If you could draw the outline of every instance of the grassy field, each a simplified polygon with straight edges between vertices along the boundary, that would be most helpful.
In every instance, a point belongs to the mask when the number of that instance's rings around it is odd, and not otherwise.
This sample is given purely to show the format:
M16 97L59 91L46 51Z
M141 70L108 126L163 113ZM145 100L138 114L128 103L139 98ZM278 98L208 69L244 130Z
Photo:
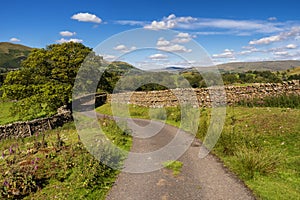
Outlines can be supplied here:
M2 155L0 159L0 194L0 199L97 199L105 199L106 194L114 182L116 177L119 172L101 163L92 156L86 149L79 138L77 132L73 123L70 123L61 128L49 131L44 134L38 134L29 138L14 140L6 140L0 141L0 151ZM103 130L109 139L113 139L115 144L124 149L129 150L131 143L131 138L129 134L119 129L113 121L106 119L101 121ZM114 159L120 155L113 155L107 154L105 159Z
M0 102L0 111L1 109L0 116L0 125L2 125L10 123L15 121L18 120L19 117L16 115L11 115L11 111L10 110L13 105L13 102Z
M227 110L225 125L222 133L213 151L224 163L229 168L241 178L254 192L259 199L299 199L300 193L300 130L300 109L256 107L251 108L245 107L228 107ZM144 107L130 105L129 108L132 117L150 118L155 113L154 118L159 119L167 118L167 122L178 127L180 124L180 111L176 108L167 108L165 113L160 111L162 110L152 111L149 114L149 109ZM210 109L202 109L201 114L200 123L197 136L201 139L205 137L207 128L209 125L208 121L210 117ZM110 104L107 104L97 109L98 113L111 114ZM168 115L164 117L161 113Z
M293 75L300 74L300 66L293 69L290 69L288 73L286 74L291 75Z

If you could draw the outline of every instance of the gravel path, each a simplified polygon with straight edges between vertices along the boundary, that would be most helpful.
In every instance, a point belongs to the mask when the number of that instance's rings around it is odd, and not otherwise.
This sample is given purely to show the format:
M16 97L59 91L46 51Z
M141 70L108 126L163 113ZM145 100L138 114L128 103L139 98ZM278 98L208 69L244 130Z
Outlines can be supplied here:
M131 173L121 172L107 197L107 200L193 200L201 199L206 200L219 200L223 199L242 200L255 199L250 190L246 188L242 182L234 175L228 171L216 157L210 154L203 159L199 159L198 155L200 148L200 141L194 140L193 144L185 152L178 160L183 162L182 172L176 176L173 175L172 171L164 168L152 172L142 173ZM160 149L170 142L173 138L178 129L172 126L167 125L163 125L163 128L155 135L148 138L142 138L134 137L133 141L132 152L149 152ZM129 124L133 130L133 136L144 136L151 132L147 130L160 129L161 123L153 123L151 127L147 127L149 120L140 120L133 120L142 127L136 126L130 121ZM125 167L132 164L129 157L125 162ZM143 160L141 164L145 163Z

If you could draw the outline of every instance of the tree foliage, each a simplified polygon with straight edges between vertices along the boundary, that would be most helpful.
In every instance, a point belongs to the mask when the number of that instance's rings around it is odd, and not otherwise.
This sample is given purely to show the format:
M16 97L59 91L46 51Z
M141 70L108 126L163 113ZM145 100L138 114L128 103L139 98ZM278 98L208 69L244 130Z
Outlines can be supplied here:
M55 44L50 45L43 49L34 49L30 54L27 59L22 62L21 70L9 72L4 81L2 88L2 97L11 100L16 100L17 102L13 110L16 113L24 119L34 118L55 113L58 107L70 102L74 83L76 75L80 66L91 51L91 49L82 45L84 44L69 42L71 43Z

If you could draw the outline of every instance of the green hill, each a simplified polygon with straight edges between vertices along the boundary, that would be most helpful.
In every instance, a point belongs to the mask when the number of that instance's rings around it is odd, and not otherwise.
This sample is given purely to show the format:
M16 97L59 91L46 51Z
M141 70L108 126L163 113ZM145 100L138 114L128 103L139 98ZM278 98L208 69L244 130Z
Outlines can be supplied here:
M230 63L218 65L217 67L226 71L250 71L248 70L255 71L253 70L260 71L281 71L293 68L300 65L300 61L294 60L288 60L284 61L274 61L254 62L244 62Z
M0 70L3 72L19 68L22 61L27 58L28 54L31 52L32 48L17 44L10 43L6 42L0 42Z
M295 67L300 66L300 61L298 60L286 60L282 61L270 61L250 62L236 62L228 63L217 65L215 66L222 72L238 72L257 71L272 71L270 72L283 71L295 68ZM198 69L202 71L205 70L209 70L213 68L211 67L196 67L196 69ZM189 71L189 69L185 69L184 71Z

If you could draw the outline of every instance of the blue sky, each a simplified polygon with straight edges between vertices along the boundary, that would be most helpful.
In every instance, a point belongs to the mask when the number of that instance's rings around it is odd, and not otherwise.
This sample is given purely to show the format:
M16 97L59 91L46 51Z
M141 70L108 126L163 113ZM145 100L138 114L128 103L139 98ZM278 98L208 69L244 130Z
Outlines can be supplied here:
M106 1L92 0L47 0L43 1L31 0L26 1L14 0L1 0L0 25L0 42L12 41L12 42L40 48L53 43L66 42L71 40L80 42L92 48L113 35L128 30L139 28L151 30L160 30L169 29L178 31L178 41L173 40L172 44L164 38L160 38L168 51L172 54L173 48L183 49L190 40L195 40L207 51L215 64L227 62L248 61L300 59L300 2L295 0L262 1L226 0L215 1L201 0L153 0L149 1L137 0L110 0ZM126 46L120 41L113 49L124 52L135 46ZM156 52L148 57L158 60L165 57L162 52Z

